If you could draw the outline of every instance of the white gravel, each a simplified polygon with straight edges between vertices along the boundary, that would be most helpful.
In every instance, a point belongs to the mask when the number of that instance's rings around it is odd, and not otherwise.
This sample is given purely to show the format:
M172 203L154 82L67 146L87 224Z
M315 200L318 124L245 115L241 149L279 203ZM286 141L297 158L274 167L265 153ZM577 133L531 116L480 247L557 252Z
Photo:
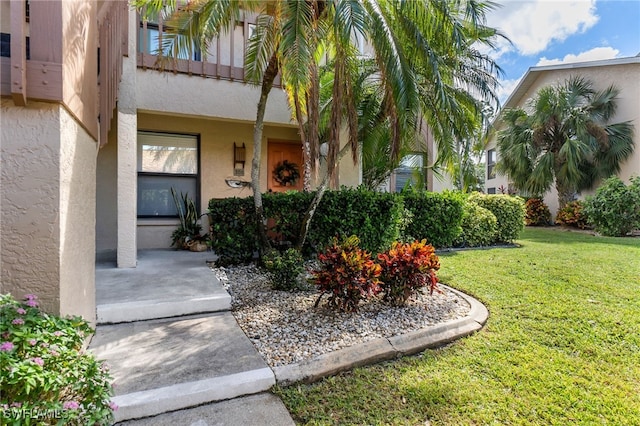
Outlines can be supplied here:
M454 293L442 288L442 293L428 294L428 290L421 292L404 307L393 307L378 301L360 304L359 311L355 313L335 312L324 305L328 297L324 295L318 307L313 307L319 295L318 291L290 292L272 290L266 275L254 265L212 269L232 298L232 312L238 323L269 365L273 367L296 363L329 352L381 337L389 337L466 316L470 309L469 303Z

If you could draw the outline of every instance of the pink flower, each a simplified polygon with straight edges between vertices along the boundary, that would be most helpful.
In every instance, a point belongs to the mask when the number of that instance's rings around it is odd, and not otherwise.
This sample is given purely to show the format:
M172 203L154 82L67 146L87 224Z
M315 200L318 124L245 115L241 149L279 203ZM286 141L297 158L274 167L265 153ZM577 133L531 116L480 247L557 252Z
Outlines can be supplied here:
M43 366L44 364L44 360L42 358L38 357L35 357L30 359L31 361L40 366Z
M22 308L17 308L16 311L18 314L22 315L26 314L26 310Z
M27 294L23 297L25 297L25 299L29 300L33 300L37 299L37 296L34 294Z
M58 356L59 354L58 352L54 350L50 350L50 354L53 356Z
M30 307L37 307L38 305L37 301L32 299L25 301L25 304Z
M53 334L57 337L59 337L63 335L64 334L60 331L55 331Z
M35 346L37 344L37 340L35 339L31 339L30 338L29 343L31 346Z
M117 411L119 407L118 406L115 402L111 401L109 404L110 409L113 411Z
M12 324L17 325L22 325L24 324L24 320L20 318L17 318L12 321Z
M8 339L10 337L10 333L8 332L4 332L6 333L2 333L1 337L4 339Z
M15 346L14 345L12 342L2 342L4 343L0 344L0 351L4 351L7 352L13 350Z
M20 408L22 407L22 403L18 402L14 402L12 403L11 403L10 407Z
M80 406L80 404L76 401L72 401L67 401L63 403L63 409L68 410L77 410Z

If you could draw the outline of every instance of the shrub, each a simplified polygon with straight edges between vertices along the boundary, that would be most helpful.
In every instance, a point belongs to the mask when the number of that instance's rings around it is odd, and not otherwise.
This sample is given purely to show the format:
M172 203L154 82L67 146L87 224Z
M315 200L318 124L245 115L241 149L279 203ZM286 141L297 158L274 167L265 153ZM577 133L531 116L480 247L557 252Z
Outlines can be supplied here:
M433 246L426 244L426 240L409 243L394 242L390 250L378 255L378 260L381 267L381 285L385 300L398 305L403 304L420 288L428 285L431 293L436 289L438 280L436 273L440 266L438 257Z
M378 294L381 290L379 277L381 273L381 267L373 261L370 254L359 247L359 240L355 235L347 238L340 245L337 239L333 240L331 245L322 253L318 255L320 266L319 270L314 271L314 280L321 293L316 302L316 307L324 294L329 294L328 305L336 309L349 312L357 311L359 302Z
M588 227L587 220L583 212L584 204L581 200L568 202L563 208L559 210L556 216L556 224L584 229Z
M525 211L524 203L521 198L503 194L493 195L487 195L479 193L474 193L469 196L468 201L476 204L490 211L495 215L497 222L496 242L511 242L519 237L525 225L524 221Z
M446 191L442 193L403 191L401 194L404 200L404 205L413 217L403 231L402 240L407 241L420 240L425 239L435 247L449 247L453 245L462 230L461 226L464 201L462 194L455 192Z
M469 247L487 246L494 243L496 239L497 225L497 220L495 215L490 211L471 202L467 202L464 206L464 210L462 220L462 232L457 241L457 245Z
M551 224L551 214L548 207L541 198L531 198L526 201L525 206L525 224L529 226L545 226Z
M82 344L93 331L81 317L62 318L41 312L37 307L37 297L28 294L24 302L18 302L10 295L0 295L0 366L1 370L0 379L2 415L2 424L29 424L24 417L36 413L39 418L32 424L67 424L71 425L98 424L111 424L115 407L110 401L112 393L111 378L105 366L95 359L92 354L82 351Z
M618 177L610 177L597 190L595 195L586 198L583 211L589 223L601 234L609 236L623 236L635 229L640 228L640 177L632 177L631 182L627 187Z
M296 249L290 248L281 254L275 250L264 256L263 261L264 265L267 270L272 287L276 290L280 290L289 291L301 289L305 287L302 282L302 275L305 271L304 266L304 260L300 252Z
M224 265L246 263L252 261L257 250L257 242L256 238L257 234L253 198L241 198L214 199L209 200L208 213L212 238L211 247L218 256L217 265Z
M311 224L308 237L307 252L317 253L322 250L332 241L333 237L340 239L353 235L357 235L360 241L359 246L366 251L377 253L387 248L395 241L399 239L404 208L403 199L396 194L371 191L361 187L356 189L344 188L338 191L327 191L318 207ZM309 204L304 204L305 211Z

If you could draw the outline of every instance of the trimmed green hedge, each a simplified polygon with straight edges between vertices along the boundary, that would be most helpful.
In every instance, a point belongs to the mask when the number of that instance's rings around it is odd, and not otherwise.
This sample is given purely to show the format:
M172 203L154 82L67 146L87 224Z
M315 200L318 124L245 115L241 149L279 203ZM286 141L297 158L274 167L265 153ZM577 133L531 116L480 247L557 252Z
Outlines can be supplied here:
M403 234L403 239L407 241L415 239L420 240L426 238L428 243L437 248L448 247L452 246L462 231L461 227L464 201L464 196L460 193L447 191L440 193L406 191L401 194L404 200L405 209L409 211L410 220L406 225Z
M340 239L356 234L360 240L360 248L373 253L378 253L387 249L392 243L400 238L400 231L404 208L403 200L395 194L370 191L363 188L352 189L348 188L337 191L326 191L312 221L308 238L308 245L312 252L316 253L324 249L330 242L333 237Z
M464 211L462 221L462 232L458 238L456 245L464 247L472 247L487 246L493 244L495 241L497 230L497 220L495 216L491 211L471 202L466 202L464 206Z
M257 249L257 233L253 198L234 198L216 199L210 199L208 212L212 241L212 248L219 257L218 263L222 265L247 263L252 260Z
M497 220L497 229L495 242L511 242L518 238L525 226L524 217L525 219L525 207L524 202L521 198L503 194L489 195L478 193L474 193L469 196L468 201L476 204L492 212L495 216Z
M461 231L462 214L464 197L457 192L427 193L407 192L399 194L376 192L361 188L344 188L338 191L327 191L318 207L310 227L304 251L307 256L322 251L334 237L342 238L354 235L359 236L361 248L373 253L379 253L389 248L394 240L425 240L436 247L451 247ZM245 263L252 260L257 248L253 201L252 197L243 198L213 199L209 201L209 215L212 231L212 248L220 257L219 264ZM302 192L264 193L263 200L265 215L268 219L269 235L273 242L286 241L292 245L296 245L303 217L315 194Z

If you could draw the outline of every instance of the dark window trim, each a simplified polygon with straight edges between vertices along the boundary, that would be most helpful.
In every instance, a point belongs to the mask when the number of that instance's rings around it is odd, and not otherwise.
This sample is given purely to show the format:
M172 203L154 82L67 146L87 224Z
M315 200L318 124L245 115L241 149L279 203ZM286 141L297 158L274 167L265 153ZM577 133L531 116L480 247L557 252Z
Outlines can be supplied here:
M190 133L174 132L142 129L138 129L136 134L141 133L182 136L187 136L196 137L197 155L197 174L188 174L149 172L137 171L136 180L138 176L157 176L161 177L165 176L170 177L195 177L196 181L196 189L195 204L199 213L201 210L201 134L197 133ZM154 218L169 219L178 218L178 215L137 215L137 218L142 219ZM136 138L136 153L138 142Z
M0 57L11 57L10 45L11 41L11 33L0 33ZM26 59L30 61L30 37L26 37Z
M487 180L491 179L495 179L496 177L495 169L497 152L496 149L490 149L488 150L487 151ZM494 159L492 162L491 158L491 155L492 151L494 154Z

